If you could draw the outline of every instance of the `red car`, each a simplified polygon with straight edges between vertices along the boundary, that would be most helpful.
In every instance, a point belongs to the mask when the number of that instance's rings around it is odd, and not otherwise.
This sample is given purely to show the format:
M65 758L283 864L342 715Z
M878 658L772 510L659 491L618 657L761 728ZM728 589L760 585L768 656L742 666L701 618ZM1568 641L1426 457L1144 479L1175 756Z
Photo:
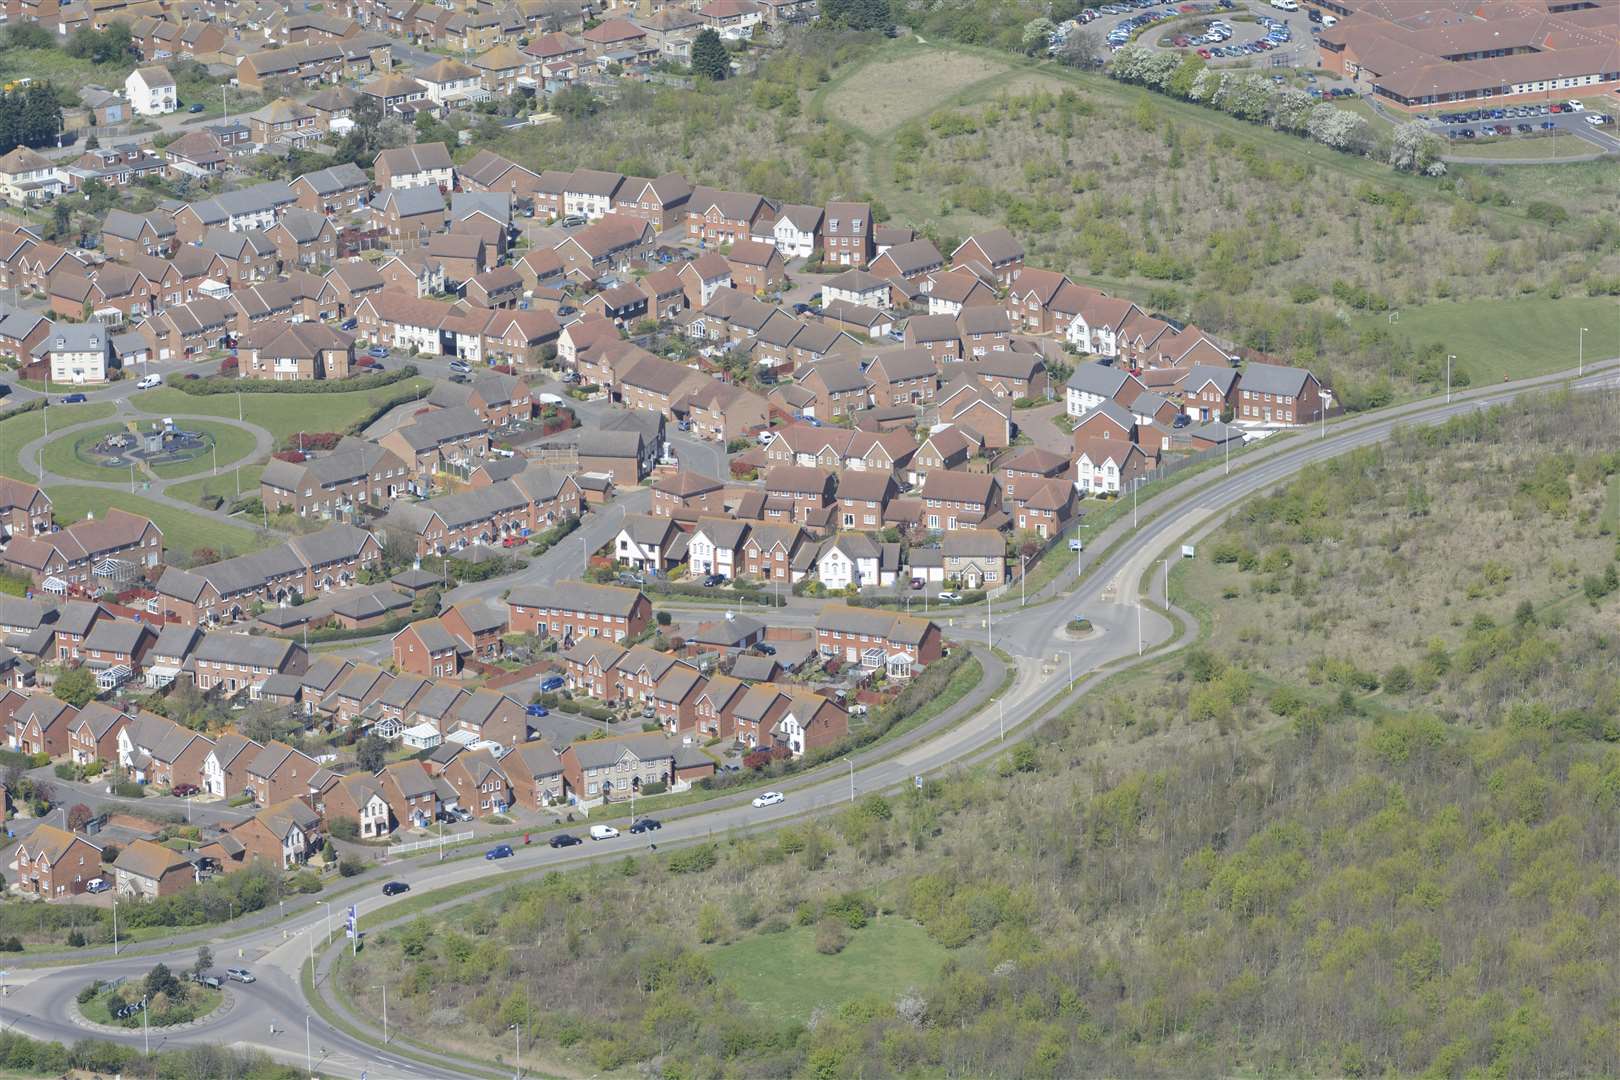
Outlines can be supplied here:
M1549 106L1549 112L1555 114L1560 113L1564 111L1564 106L1557 104L1553 104Z
M197 785L187 783L183 783L174 786L170 791L174 796L183 797L190 797L199 794L199 789Z
M1197 50L1197 55L1201 58L1208 60L1212 58L1212 54L1210 50L1206 48L1201 48Z

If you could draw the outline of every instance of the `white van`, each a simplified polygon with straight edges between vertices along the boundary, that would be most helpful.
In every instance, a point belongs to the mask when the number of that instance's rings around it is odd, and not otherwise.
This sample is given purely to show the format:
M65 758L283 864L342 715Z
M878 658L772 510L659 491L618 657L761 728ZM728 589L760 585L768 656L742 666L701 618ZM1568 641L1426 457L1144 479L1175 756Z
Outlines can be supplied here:
M591 825L589 833L593 840L605 840L615 838L620 835L618 830L614 827L607 825Z
M1270 0L1270 5L1274 8L1280 10L1293 12L1299 10L1298 0Z
M1324 27L1332 27L1338 22L1338 18L1336 16L1329 14L1324 14L1321 19L1321 22Z

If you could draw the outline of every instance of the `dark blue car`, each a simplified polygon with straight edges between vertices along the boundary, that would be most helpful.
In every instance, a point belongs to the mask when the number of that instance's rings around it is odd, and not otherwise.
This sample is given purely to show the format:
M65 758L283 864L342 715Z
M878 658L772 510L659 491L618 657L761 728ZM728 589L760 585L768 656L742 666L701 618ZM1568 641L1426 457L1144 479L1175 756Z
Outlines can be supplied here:
M528 704L525 710L527 716L532 717L545 717L549 715L549 710L544 706L537 704Z
M485 856L486 860L504 859L510 857L514 854L512 846L503 844L495 847L486 852Z
M549 692L561 689L565 684L565 680L559 676L549 676L542 681L539 688L543 692Z

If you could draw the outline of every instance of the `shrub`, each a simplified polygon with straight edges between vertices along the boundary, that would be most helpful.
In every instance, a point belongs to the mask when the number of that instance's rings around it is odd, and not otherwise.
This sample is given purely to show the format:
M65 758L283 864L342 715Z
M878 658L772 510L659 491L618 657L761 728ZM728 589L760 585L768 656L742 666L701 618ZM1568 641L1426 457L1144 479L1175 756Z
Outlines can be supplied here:
M708 871L718 864L719 859L717 846L711 842L684 849L674 854L669 860L669 870L674 873L700 873Z
M668 790L668 785L663 782L655 781L643 785L640 789L640 794L644 796L649 796L663 794Z
M83 986L76 996L76 1000L81 1006L87 1004L95 998L101 991L103 984L101 980L95 980Z
M817 922L815 928L814 945L817 952L826 955L835 955L843 950L849 939L849 932L844 923L833 917L826 917Z
M113 784L113 794L125 798L143 798L146 794L144 786L135 782L126 780Z
M345 856L340 861L338 865L340 876L345 877L352 877L357 876L365 872L366 867L364 862L355 856Z
M330 824L330 831L332 836L340 840L353 841L359 837L359 822L349 817L335 817Z

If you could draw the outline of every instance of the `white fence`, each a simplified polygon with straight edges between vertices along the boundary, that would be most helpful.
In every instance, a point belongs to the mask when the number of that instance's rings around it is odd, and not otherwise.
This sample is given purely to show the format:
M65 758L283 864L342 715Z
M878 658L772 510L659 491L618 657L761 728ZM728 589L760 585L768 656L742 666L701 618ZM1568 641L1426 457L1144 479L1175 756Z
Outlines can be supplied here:
M464 832L443 835L393 846L386 849L388 854L393 855L405 854L438 847L442 844L447 845L472 839L475 835L474 831L469 830Z

